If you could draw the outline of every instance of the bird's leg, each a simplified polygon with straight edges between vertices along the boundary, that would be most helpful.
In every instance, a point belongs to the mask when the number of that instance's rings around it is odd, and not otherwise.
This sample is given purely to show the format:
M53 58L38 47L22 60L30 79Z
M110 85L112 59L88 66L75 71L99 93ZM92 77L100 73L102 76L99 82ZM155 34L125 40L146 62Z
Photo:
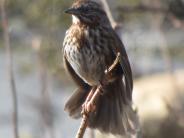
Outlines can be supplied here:
M103 81L99 81L99 86L101 87L100 94L103 95L104 95L104 87L108 84L106 80L104 79Z
M94 112L96 108L95 104L91 102L91 97L92 99L93 95L97 88L95 85L94 88L93 86L89 93L85 101L82 106L82 114L86 114L90 112Z

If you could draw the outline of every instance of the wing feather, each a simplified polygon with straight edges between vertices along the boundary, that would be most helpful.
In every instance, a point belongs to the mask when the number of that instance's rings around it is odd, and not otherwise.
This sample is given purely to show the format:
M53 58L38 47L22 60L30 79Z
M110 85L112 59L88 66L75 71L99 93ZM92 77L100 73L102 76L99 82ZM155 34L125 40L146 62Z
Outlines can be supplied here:
M90 86L86 83L76 74L74 70L71 66L66 57L64 53L64 57L63 55L64 59L63 57L64 65L65 67L71 77L75 83L79 88L88 89Z
M132 99L133 82L132 73L132 72L129 61L125 48L122 42L119 37L116 33L115 31L111 31L113 32L111 33L113 38L114 44L115 45L111 45L113 51L115 55L119 52L120 54L120 64L123 71L123 72L125 79L125 85L127 93L129 98Z

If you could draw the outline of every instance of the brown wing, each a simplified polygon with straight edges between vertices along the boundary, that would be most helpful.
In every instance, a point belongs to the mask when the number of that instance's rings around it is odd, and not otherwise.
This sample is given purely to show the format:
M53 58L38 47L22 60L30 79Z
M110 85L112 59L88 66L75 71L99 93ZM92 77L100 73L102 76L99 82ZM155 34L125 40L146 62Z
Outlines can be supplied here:
M65 54L63 59L65 68L66 69L73 80L78 87L84 89L88 89L91 87L86 83L77 75L73 69L65 56Z
M75 72L68 61L67 60L67 59L64 55L64 61L65 69L67 70L71 77L78 87L70 97L67 101L65 105L65 111L67 111L71 117L76 118L76 119L80 117L81 117L81 109L82 105L84 102L88 94L88 91L89 93L91 87L82 80Z
M115 55L119 52L120 52L120 64L122 68L124 76L125 76L125 81L126 91L130 99L132 99L132 93L133 85L132 72L129 61L128 56L127 56L125 48L122 42L116 33L117 32L112 31L112 37L114 38L113 42L114 40L114 45L112 45L112 49Z

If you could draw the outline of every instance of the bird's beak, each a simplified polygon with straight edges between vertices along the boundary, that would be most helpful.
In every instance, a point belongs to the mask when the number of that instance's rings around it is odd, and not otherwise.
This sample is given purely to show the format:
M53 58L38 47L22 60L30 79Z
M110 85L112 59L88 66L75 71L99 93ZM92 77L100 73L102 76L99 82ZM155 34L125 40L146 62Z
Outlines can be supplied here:
M79 14L79 10L75 8L70 8L64 11L64 12L68 14L72 14L75 15Z

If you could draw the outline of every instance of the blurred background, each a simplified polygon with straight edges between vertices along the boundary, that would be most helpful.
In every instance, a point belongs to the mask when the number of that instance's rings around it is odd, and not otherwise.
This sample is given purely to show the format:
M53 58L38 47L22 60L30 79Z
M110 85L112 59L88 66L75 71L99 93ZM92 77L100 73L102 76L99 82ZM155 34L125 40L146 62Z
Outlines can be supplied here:
M71 17L63 13L64 9L68 8L71 4L73 0L0 0L1 7L0 32L0 137L5 138L74 138L81 120L74 120L68 117L68 114L64 112L64 104L76 87L64 71L62 61L62 44L65 32L71 24ZM133 97L137 112L140 118L141 126L140 138L184 138L184 38L184 0L107 0L114 19L119 25L117 32L124 43L129 56L134 76L134 90ZM96 131L87 130L85 138L107 138L112 136L103 135Z

